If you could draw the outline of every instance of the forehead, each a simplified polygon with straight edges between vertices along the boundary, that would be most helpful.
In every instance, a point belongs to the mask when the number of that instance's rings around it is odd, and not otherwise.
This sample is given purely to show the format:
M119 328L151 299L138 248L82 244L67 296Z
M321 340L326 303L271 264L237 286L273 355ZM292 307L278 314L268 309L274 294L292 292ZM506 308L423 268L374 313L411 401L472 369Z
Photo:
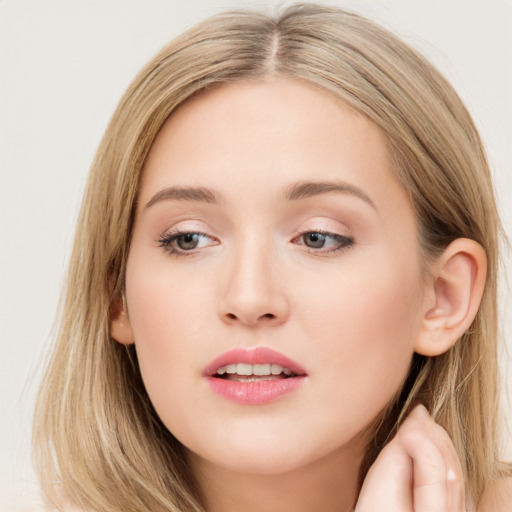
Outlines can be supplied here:
M386 137L371 121L316 85L293 79L270 78L262 81L225 84L200 93L182 105L169 117L156 138L145 162L140 193L142 201L160 188L176 184L211 187L231 191L251 191L255 194L263 184L269 194L291 182L327 180L345 180L358 187L369 189L369 194L378 192L379 188L392 187L395 193L405 196L393 170Z

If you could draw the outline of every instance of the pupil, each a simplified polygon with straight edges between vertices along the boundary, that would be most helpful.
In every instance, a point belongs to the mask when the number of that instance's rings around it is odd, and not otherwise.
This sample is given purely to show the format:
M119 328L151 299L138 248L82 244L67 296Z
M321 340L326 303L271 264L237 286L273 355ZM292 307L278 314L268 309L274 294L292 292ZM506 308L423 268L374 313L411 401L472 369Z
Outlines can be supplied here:
M197 233L187 233L178 238L178 244L181 249L193 249L197 246L199 237Z
M324 246L325 242L325 235L322 234L317 232L312 232L314 233L309 233L306 235L305 242L307 246L314 248L320 248Z

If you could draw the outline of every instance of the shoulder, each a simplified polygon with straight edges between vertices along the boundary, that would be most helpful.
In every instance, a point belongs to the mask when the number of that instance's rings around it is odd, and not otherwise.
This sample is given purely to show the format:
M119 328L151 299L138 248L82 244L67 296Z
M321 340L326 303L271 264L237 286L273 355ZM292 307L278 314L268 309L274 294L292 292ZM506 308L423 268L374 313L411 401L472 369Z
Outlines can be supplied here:
M510 512L512 509L512 475L498 480L487 488L482 497L477 508L477 512Z

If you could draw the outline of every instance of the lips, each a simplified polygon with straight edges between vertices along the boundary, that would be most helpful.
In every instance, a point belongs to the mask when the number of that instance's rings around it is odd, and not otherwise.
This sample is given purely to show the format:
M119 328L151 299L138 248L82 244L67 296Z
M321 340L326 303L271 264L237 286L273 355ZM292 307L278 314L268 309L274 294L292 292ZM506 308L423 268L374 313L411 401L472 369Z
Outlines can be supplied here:
M254 349L234 349L223 354L210 363L203 372L203 376L215 376L220 368L227 367L231 365L251 365L255 366L266 365L275 365L291 371L295 375L304 376L308 373L299 364L289 358L278 352L269 348L263 347L259 347Z
M251 405L257 405L271 402L296 389L305 379L307 372L296 362L276 351L265 347L260 347L253 349L234 349L223 354L214 360L204 369L203 373L214 392L234 402Z

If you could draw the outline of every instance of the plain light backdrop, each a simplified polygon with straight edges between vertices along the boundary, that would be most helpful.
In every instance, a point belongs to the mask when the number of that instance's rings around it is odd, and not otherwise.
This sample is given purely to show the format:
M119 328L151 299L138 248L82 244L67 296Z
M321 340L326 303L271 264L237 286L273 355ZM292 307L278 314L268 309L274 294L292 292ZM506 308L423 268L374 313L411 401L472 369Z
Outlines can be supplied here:
M252 7L272 12L278 1L232 0L0 0L0 423L0 512L15 512L32 503L37 489L29 458L32 408L40 375L41 359L48 350L50 336L87 172L108 120L125 88L142 65L174 36L209 15L227 8ZM508 236L512 238L512 0L341 0L323 2L343 6L375 19L427 55L453 83L471 111L487 147L495 179L499 206ZM512 327L510 292L502 294L502 314L506 338L511 349ZM511 251L504 253L505 266L512 272ZM510 371L506 387L512 389Z

